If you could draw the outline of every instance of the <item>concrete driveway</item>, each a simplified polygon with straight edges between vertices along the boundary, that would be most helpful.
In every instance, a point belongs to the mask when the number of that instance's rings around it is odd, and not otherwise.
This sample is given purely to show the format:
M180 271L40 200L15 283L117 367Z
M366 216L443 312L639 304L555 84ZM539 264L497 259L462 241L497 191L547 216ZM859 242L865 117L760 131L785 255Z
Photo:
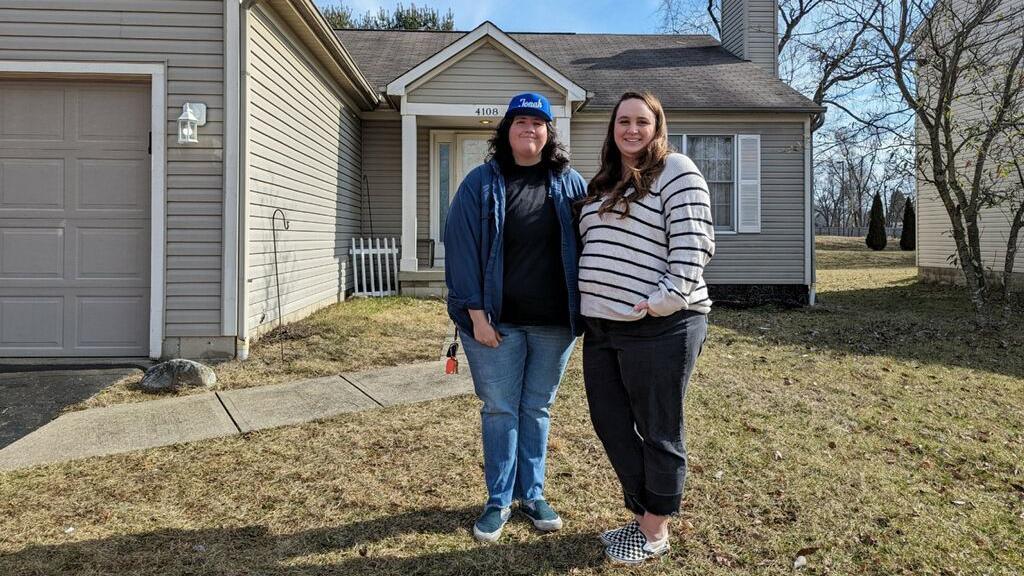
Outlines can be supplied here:
M84 400L124 377L141 372L134 368L118 368L114 369L81 369L56 371L0 372L0 450L56 418L64 407Z

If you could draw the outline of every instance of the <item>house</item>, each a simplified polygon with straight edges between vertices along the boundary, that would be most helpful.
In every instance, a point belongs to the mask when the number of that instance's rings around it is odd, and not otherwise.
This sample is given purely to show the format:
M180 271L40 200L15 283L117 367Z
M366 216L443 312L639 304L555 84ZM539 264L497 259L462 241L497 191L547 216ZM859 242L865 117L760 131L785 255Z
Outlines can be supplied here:
M551 100L560 137L570 148L573 164L586 177L594 175L610 109L625 89L650 89L665 102L673 144L693 157L706 173L714 195L718 252L706 274L715 297L766 298L813 304L814 280L809 119L822 110L777 79L773 0L725 0L723 43L706 36L557 34L510 34L487 22L469 32L332 31L310 0L6 1L0 4L0 357L245 357L250 342L282 319L289 322L342 299L353 282L347 253L352 238L392 236L401 240L400 276L405 293L437 293L443 285L443 221L459 179L486 156L486 138L514 92L541 91Z
M957 252L952 230L952 221L934 183L921 178L920 167L917 171L916 242L916 257L919 276L923 281L964 285L964 272L956 261ZM987 277L997 285L1007 281L1011 290L1024 291L1024 246L1018 241L1012 277L1007 280L1004 276L1008 242L1016 207L1011 208L1010 201L994 206L982 206L978 215L978 226L981 263ZM960 85L951 108L954 131L965 131L986 124L986 114L983 108L994 109L997 101L993 96L974 97L976 92L971 86L970 74L966 72L961 76ZM1019 22L1024 5L1023 0L1007 0L999 5L1003 20L988 24L993 38L1002 30L1011 29ZM977 13L978 3L962 0L953 0L948 9L962 19ZM927 135L921 121L916 121L916 135L919 151L928 150ZM969 169L971 153L960 152L961 171L964 180L970 180L974 169ZM920 72L925 67L919 67L915 69L922 94L926 94L925 82L936 85ZM929 28L921 27L914 36L922 35ZM1014 176L1003 176L1013 185ZM989 167L997 160L990 155ZM1013 52L1008 48L1004 48L1007 57ZM981 46L978 50L987 50L991 47ZM931 10L940 9L937 3ZM994 83L998 78L987 78Z

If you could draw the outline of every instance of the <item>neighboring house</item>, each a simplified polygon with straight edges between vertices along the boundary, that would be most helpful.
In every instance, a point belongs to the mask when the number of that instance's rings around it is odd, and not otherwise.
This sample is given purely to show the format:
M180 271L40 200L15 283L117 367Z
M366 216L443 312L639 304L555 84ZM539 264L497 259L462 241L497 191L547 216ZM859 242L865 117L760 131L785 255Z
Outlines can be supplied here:
M551 100L562 140L570 147L573 164L587 178L595 173L609 113L619 95L627 89L650 89L665 102L673 144L693 157L707 175L713 195L719 249L706 277L719 298L766 298L806 304L814 299L809 119L822 110L778 80L776 73L774 1L724 1L724 46L708 36L550 34L507 34L488 22L468 33L331 30L310 0L164 0L160 2L3 0L0 4L0 357L122 356L199 357L246 355L251 340L277 324L273 233L276 227L284 321L291 321L343 298L353 281L346 265L351 238L400 237L403 292L436 294L443 285L443 222L458 181L486 155L486 139L514 92L539 90ZM206 124L198 128L198 143L179 145L177 121L186 102L207 104Z
M920 278L927 281L960 284L964 284L964 272L954 261L956 249L953 237L951 219L934 185L917 175L917 223L917 264ZM979 217L979 227L982 262L989 276L1002 282L1010 229L1013 216L1008 206L982 207ZM983 122L983 117L980 100L962 97L953 104L952 117L965 126ZM1019 246L1014 263L1014 272L1010 281L1011 288L1024 292L1024 246ZM964 14L972 13L977 4L963 0L952 0L955 6L962 7ZM1023 0L1006 0L1004 4L1007 11L1023 9ZM917 140L920 146L927 137L921 124L917 122ZM965 84L970 80L965 78L961 81Z

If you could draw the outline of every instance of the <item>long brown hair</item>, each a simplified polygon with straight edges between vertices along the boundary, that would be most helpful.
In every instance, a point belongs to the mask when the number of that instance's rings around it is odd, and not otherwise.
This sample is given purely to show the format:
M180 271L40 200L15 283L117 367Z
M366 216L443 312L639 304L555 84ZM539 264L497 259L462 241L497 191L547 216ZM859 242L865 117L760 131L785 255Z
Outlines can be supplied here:
M640 200L648 195L654 182L664 168L665 160L670 152L667 134L667 123L663 108L658 98L648 92L629 92L623 93L612 112L601 154L601 164L598 172L589 183L586 196L580 206L601 201L598 213L602 215L610 211L621 203L624 214L629 215L629 202L625 200L626 191L631 187L636 191L628 200ZM640 100L651 110L655 118L655 131L652 139L638 157L635 166L631 168L624 167L620 152L615 142L614 133L618 110L623 102L632 99Z

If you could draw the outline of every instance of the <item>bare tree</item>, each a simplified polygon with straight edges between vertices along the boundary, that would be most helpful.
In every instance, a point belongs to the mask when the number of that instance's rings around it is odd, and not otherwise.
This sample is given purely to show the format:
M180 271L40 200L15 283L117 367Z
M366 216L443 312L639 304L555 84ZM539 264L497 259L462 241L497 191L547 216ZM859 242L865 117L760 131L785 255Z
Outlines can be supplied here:
M877 62L864 59L861 50L867 27L859 18L856 0L779 0L779 29L777 47L780 60L780 77L819 105L830 105L849 112L855 107L844 101L865 88L870 73ZM661 30L673 33L706 33L721 37L721 0L660 0ZM824 125L825 117L821 113L812 121L812 131L816 131ZM887 110L875 114L890 114Z
M1021 238L1021 231L1024 226L1024 137L1019 126L1014 126L1006 139L1006 149L1009 160L1007 168L998 170L997 176L1005 179L1006 184L1001 188L1003 192L995 199L995 203L1001 206L1009 224L1003 267L1004 276L1001 295L1004 302L1004 314L1009 314L1011 282L1016 258L1022 245Z
M952 261L962 269L971 300L979 317L992 310L993 299L1001 294L991 286L982 255L982 212L1006 203L1010 187L1001 173L1016 160L999 158L1008 137L1024 120L1024 77L1022 73L1024 21L1020 3L999 0L870 0L867 12L862 14L862 23L872 32L868 44L879 64L876 80L884 96L890 96L914 112L917 120L917 174L919 183L931 188L941 200L950 221L950 233L957 249ZM1012 259L1003 269L1012 271Z

